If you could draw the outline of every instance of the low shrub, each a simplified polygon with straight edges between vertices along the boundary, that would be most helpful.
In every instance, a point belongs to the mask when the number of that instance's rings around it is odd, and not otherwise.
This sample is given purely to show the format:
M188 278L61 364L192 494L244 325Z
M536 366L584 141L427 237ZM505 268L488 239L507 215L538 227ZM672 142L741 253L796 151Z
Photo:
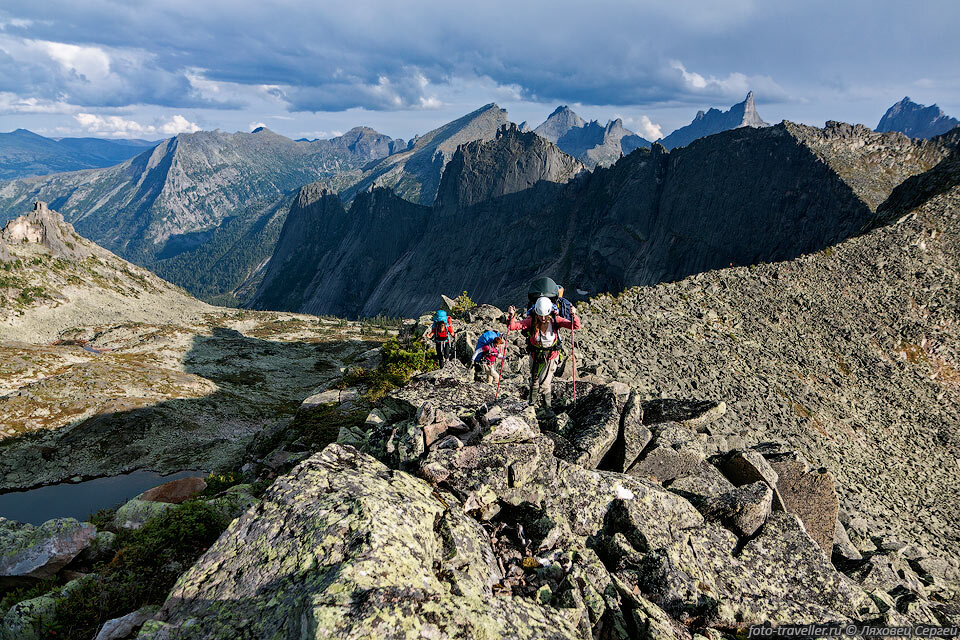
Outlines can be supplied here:
M105 621L124 615L148 604L162 604L176 581L219 536L229 523L229 519L202 500L185 503L150 521L138 530L120 530L117 539L117 552L111 560L95 567L97 579L86 582L70 593L58 609L53 629L57 632L56 637L81 640L90 640Z

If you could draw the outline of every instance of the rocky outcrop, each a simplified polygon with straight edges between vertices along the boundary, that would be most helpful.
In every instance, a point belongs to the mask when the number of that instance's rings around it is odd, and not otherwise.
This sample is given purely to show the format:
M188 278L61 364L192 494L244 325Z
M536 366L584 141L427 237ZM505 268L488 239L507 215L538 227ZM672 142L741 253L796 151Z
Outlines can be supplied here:
M386 398L361 427L343 427L339 439L277 480L259 505L249 509L181 579L156 617L142 628L140 639L233 637L243 632L257 636L454 637L636 638L648 634L674 639L730 633L752 624L950 620L950 609L929 595L940 592L903 573L896 586L886 578L890 556L843 574L815 540L792 504L773 512L774 489L764 479L735 488L720 472L729 468L738 479L748 466L767 478L788 452L769 448L714 457L718 468L704 454L715 423L727 414L718 403L649 401L641 416L629 386L583 381L575 401L570 383L558 382L553 406L540 411L521 401L524 380L519 340L511 339L502 397L494 400L492 385L472 383L470 371L456 362L416 378ZM697 458L693 473L705 476L708 468L730 487L713 498L698 502L659 479L604 470L607 460L621 459L629 438L623 424L636 419L665 441L686 442L685 451ZM477 313L459 330L476 332L486 320ZM655 451L644 446L637 463ZM771 456L766 467L753 453Z
M893 131L902 133L912 138L931 138L949 131L960 124L960 120L948 116L935 104L928 107L911 101L909 97L905 97L887 110L874 131L887 132Z
M502 578L485 531L480 524L467 516L454 496L436 494L428 484L405 473L396 472L348 447L333 445L303 463L269 490L261 505L241 516L180 581L156 618L144 625L139 638L231 638L247 635L259 637L315 635L337 637L465 637L578 638L573 625L561 612L526 599L495 598L492 587Z
M353 217L344 246L327 249L333 240L301 244L293 233L257 296L256 307L364 316L381 313L415 315L433 306L437 291L469 292L473 299L496 304L524 300L526 283L548 272L575 297L599 291L617 292L628 286L671 281L711 269L784 260L823 249L861 232L876 221L874 210L900 182L937 164L950 150L945 140L913 141L899 134L877 134L860 127L833 123L824 130L787 123L771 127L743 127L711 136L669 153L661 146L635 152L613 165L560 185L537 176L568 175L554 146L511 129L493 141L473 144L448 167L436 208L397 216L404 208L387 197L370 199L382 212ZM341 263L362 274L356 287L338 274ZM298 269L283 277L285 256L298 256ZM314 294L299 286L300 278L316 277ZM379 243L360 240L364 233ZM420 225L406 224L422 215ZM396 215L397 223L382 223Z
M51 520L38 527L0 518L0 587L39 581L55 575L91 544L97 529L89 523L80 523L71 518Z
M358 180L362 167L387 155L396 146L390 138L364 128L352 130L338 138L299 143L262 128L252 133L201 132L182 134L113 167L8 182L0 192L0 221L14 217L35 200L50 202L82 235L127 259L146 267L197 295L211 297L228 293L256 274L257 270L270 256L296 189L319 178L329 179L337 189Z
M506 111L492 102L458 119L411 140L407 149L387 157L365 170L361 179L341 191L342 198L348 202L358 194L372 187L385 187L393 189L397 194L408 201L428 206L434 203L444 168L451 159L459 146L476 141L488 141L493 139L500 128L509 123Z
M86 257L92 253L79 239L72 226L65 222L61 214L48 208L46 202L38 201L34 203L32 212L9 221L0 233L0 244L3 254L11 256L10 244L37 244L45 248L51 256L75 261Z
M548 143L533 133L522 133L512 124L499 129L493 142L476 141L459 147L444 171L434 206L440 218L451 216L475 204L529 189L542 181L560 184L568 182L584 170L584 166L552 144Z
M727 112L712 108L707 111L698 111L694 119L690 124L676 130L658 142L668 149L689 145L694 140L727 130L743 127L765 127L769 125L761 119L756 109L753 92L749 91L743 102L735 104Z
M618 118L608 122L606 126L601 125L596 121L587 122L566 106L560 106L540 125L533 131L541 137L557 145L561 150L577 159L590 169L600 166L610 166L622 156L640 147L650 148L651 143L624 127L622 120Z

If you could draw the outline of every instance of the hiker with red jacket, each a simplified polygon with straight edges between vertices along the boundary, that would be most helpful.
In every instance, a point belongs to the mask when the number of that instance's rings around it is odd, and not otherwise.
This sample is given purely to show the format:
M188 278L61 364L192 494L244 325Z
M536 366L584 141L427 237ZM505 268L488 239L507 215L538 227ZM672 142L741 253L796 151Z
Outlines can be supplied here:
M571 330L580 329L581 324L575 308L571 304L572 321L560 316L555 306L548 297L542 296L535 301L532 314L520 320L516 320L516 308L511 306L508 311L507 324L510 330L529 330L528 346L530 354L530 362L531 376L529 402L534 405L538 397L538 390L542 393L545 406L550 409L552 399L551 386L558 362L558 355L562 342L559 336L559 329L563 328Z
M475 367L475 380L494 384L498 382L499 377L496 365L497 361L502 355L504 340L497 332L489 331L482 334L475 351L473 360Z
M433 339L435 343L438 367L442 367L451 354L450 344L454 333L447 311L439 310L434 314L432 325L425 336Z

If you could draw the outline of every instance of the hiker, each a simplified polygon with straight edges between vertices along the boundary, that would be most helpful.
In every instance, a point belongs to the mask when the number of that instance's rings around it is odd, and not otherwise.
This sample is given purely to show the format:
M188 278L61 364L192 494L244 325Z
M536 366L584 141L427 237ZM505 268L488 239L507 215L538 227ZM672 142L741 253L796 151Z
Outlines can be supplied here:
M556 370L561 342L558 332L562 328L576 330L580 328L581 324L575 308L571 306L572 320L561 317L552 301L547 296L542 296L536 300L531 315L521 320L516 319L516 308L512 306L508 309L507 324L510 330L529 330L528 345L530 360L531 376L529 402L534 405L538 397L538 391L542 393L545 406L549 409L552 401L551 388L552 380Z
M496 366L497 359L501 357L504 341L498 332L488 330L483 333L478 340L473 359L475 367L475 380L493 384L497 382L499 376Z
M442 367L447 359L451 357L451 348L450 350L451 339L454 335L450 319L446 311L442 310L438 310L434 315L432 324L426 336L433 339L435 343L437 362L438 367Z

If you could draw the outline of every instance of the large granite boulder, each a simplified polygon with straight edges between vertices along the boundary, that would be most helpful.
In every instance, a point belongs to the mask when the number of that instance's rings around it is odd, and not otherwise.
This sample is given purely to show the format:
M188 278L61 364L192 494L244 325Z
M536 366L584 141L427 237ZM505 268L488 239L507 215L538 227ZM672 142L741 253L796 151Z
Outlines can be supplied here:
M0 586L20 584L45 579L56 574L92 543L97 527L88 523L81 523L72 518L50 520L39 526L13 521L0 517Z
M347 447L334 444L297 466L290 474L277 480L259 504L240 517L178 582L155 620L144 624L140 639L270 637L407 638L444 637L580 638L570 623L557 610L524 598L493 598L492 585L500 579L487 536L478 523L466 516L453 495L436 495L428 484Z

